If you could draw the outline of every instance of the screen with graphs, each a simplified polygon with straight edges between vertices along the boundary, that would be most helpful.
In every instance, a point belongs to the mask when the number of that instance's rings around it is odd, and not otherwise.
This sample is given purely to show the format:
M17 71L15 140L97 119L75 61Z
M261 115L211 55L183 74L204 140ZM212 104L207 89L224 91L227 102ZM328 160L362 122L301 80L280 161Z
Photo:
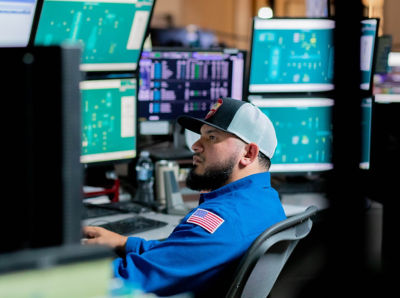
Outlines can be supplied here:
M331 157L332 139L332 120L331 116L333 104L333 100L326 98L276 98L260 99L255 98L249 100L254 104L259 107L270 119L273 123L277 134L278 144L274 155L272 159L271 172L300 172L323 171L332 169Z
M44 0L35 40L35 45L57 45L63 43L70 43L79 44L82 48L82 54L81 71L135 71L137 67L150 18L153 7L153 0Z
M142 57L140 61L140 83L138 99L139 113L139 121L145 121L174 120L180 115L184 114L203 118L219 97L230 97L235 99L242 100L245 63L245 53L237 50L223 50L219 51L203 50L199 51L181 50L159 50L153 49L153 51L143 51Z
M254 18L253 25L249 82L249 93L289 92L301 92L328 91L333 89L333 64L334 54L333 41L334 21L327 19L266 19Z
M82 114L82 146L81 163L87 163L113 161L134 158L136 155L136 139L137 135L136 130L136 79L131 78L129 79L115 79L82 81L80 85L82 102L81 112Z

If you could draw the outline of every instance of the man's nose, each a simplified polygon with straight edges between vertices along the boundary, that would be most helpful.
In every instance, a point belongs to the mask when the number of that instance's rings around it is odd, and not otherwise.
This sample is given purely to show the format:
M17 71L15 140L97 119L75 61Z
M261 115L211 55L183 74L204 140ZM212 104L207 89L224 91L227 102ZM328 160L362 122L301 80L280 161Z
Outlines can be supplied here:
M203 147L201 144L201 139L198 139L197 141L193 143L191 147L194 152L198 153L202 151Z

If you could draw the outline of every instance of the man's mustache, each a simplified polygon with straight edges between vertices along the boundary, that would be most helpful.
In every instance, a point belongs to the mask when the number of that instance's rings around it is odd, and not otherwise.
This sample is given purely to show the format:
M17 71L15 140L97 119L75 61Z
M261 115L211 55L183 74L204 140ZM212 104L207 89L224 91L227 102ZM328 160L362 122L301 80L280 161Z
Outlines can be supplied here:
M192 159L194 164L195 163L203 163L205 160L206 159L199 154L201 153L194 153Z

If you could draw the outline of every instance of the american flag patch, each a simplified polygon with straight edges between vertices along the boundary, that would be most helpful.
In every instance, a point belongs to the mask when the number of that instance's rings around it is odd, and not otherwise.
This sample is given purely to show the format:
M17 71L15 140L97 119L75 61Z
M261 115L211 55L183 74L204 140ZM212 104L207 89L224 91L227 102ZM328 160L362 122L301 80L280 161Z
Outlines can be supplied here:
M200 226L206 230L211 233L214 233L224 221L222 218L211 212L204 209L198 209L188 218L187 222L195 224Z

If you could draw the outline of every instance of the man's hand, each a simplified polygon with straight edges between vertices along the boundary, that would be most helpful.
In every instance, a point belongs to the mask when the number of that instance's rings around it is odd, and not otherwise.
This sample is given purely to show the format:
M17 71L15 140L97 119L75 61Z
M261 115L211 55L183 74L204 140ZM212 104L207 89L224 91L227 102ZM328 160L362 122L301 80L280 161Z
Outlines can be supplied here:
M127 239L127 237L110 231L106 229L99 227L89 226L83 227L83 232L86 238L82 241L84 245L85 244L91 244L104 245L109 247L115 250L119 254L125 254L125 246Z

